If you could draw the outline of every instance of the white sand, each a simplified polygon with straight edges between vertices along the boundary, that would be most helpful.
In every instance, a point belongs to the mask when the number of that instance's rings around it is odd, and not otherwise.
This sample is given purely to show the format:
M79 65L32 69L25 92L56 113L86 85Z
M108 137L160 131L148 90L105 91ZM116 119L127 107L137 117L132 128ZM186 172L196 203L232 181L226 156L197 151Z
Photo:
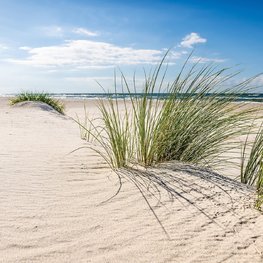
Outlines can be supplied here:
M168 165L145 172L126 174L127 178L135 179L135 183L124 179L122 188L119 194L108 202L101 204L115 193L118 188L118 177L108 168L103 159L87 148L68 154L73 150L86 144L79 137L78 127L71 119L35 106L9 107L6 98L0 98L0 262L239 262L263 262L263 216L253 208L253 196L251 190L232 181L210 173L178 165ZM155 191L155 198L143 188L146 196L160 222L155 217L136 186L148 185L148 177L156 180L156 184L165 184L173 198L159 185L158 190L150 184L150 191ZM69 101L67 105L67 115L74 116L75 112L83 113L83 102ZM95 112L94 102L90 101L88 107L91 112ZM167 231L168 237L162 227Z

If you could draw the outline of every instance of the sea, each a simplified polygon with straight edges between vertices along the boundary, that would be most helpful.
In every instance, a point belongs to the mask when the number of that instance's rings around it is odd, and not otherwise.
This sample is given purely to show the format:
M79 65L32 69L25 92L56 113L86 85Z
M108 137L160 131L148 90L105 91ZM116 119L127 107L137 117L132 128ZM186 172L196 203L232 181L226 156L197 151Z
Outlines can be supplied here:
M81 99L85 100L90 99L102 99L111 98L122 99L132 97L142 97L144 93L49 93L50 96L60 99ZM263 102L263 93L247 93L245 94L241 93L243 94L238 94L235 99L235 101L260 102ZM152 98L166 99L169 95L168 93L153 93L152 92L151 97ZM13 93L11 94L0 94L1 97L12 97L16 95L18 95ZM229 96L229 94L225 94L221 93L217 96L221 97L225 97ZM179 98L184 98L185 94L181 93L176 96ZM205 96L210 96L213 94L208 94Z

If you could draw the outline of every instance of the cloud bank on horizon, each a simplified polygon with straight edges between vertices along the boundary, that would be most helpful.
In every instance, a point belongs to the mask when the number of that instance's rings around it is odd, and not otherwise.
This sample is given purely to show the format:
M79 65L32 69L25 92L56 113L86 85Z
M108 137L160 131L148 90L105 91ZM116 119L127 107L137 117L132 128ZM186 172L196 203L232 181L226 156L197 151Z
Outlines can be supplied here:
M167 47L161 50L155 49L136 49L132 47L122 47L109 43L87 39L79 39L77 40L64 40L62 44L49 46L35 47L22 46L18 48L26 53L23 58L8 58L4 61L15 64L39 67L72 67L76 69L93 68L104 68L125 65L152 64L159 63L167 50ZM170 51L170 64L175 62L180 59L183 55L188 54L188 50L191 49L198 44L206 43L207 39L201 37L198 33L192 32L184 37L176 49ZM200 57L193 56L191 61L196 62L198 61L202 63L209 62L224 62L224 59ZM90 37L97 36L100 34L83 28L75 28L72 32ZM52 27L48 34L55 32L53 31L63 32L62 27Z

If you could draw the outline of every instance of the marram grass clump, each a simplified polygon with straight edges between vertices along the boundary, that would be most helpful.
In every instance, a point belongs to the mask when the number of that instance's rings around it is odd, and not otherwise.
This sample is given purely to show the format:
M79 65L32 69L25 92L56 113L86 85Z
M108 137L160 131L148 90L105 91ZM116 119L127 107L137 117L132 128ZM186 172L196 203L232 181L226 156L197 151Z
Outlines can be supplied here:
M92 143L92 148L101 154L112 168L118 168L138 164L147 167L163 162L174 161L195 164L201 166L216 167L216 165L224 164L229 160L220 158L225 152L238 146L228 143L242 133L247 130L247 121L251 116L252 110L247 110L242 103L233 103L241 93L246 93L253 78L237 84L228 89L224 88L236 75L236 73L229 73L229 69L220 69L216 66L195 64L186 71L187 61L173 81L168 83L165 79L167 68L163 68L164 58L152 73L145 76L144 85L141 93L137 92L138 88L135 77L131 86L121 71L120 84L115 75L115 90L120 88L124 92L129 94L128 98L120 100L116 96L98 100L98 107L101 115L98 126L91 118L86 124L78 122L81 128L87 132L89 139ZM166 92L166 99L162 99L161 94Z
M257 193L257 199L255 203L255 207L259 210L262 210L263 202L263 124L262 122L260 129L256 132L256 136L254 140L250 142L248 137L253 131L253 126L250 130L249 134L248 134L242 149L241 164L241 173L240 175L242 183L255 186ZM250 148L250 151L247 149Z
M10 99L10 104L13 105L21 102L30 101L36 101L45 103L52 107L53 109L62 114L64 114L64 104L60 101L51 97L48 93L44 93L28 92L23 92L14 97L15 98Z

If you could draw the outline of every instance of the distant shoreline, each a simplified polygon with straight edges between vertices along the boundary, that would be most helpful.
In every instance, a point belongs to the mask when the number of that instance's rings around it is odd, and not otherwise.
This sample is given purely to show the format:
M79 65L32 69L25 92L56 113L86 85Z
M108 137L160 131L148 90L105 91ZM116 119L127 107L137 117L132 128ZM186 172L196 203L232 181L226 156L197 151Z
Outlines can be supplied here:
M92 99L106 98L110 97L120 99L129 98L130 96L135 97L139 97L143 95L143 93L91 93L48 93L52 96L56 98L63 99L75 99L79 100ZM236 100L238 102L263 102L263 93L248 93L244 94L240 94ZM165 99L169 95L166 93L153 93L152 95L153 97ZM7 97L12 97L18 94L19 93L12 93L8 94L0 94L0 97L9 98ZM178 93L179 97L183 98L185 94L179 94ZM220 97L224 96L224 94L220 94ZM213 94L209 94L206 96L208 96Z

